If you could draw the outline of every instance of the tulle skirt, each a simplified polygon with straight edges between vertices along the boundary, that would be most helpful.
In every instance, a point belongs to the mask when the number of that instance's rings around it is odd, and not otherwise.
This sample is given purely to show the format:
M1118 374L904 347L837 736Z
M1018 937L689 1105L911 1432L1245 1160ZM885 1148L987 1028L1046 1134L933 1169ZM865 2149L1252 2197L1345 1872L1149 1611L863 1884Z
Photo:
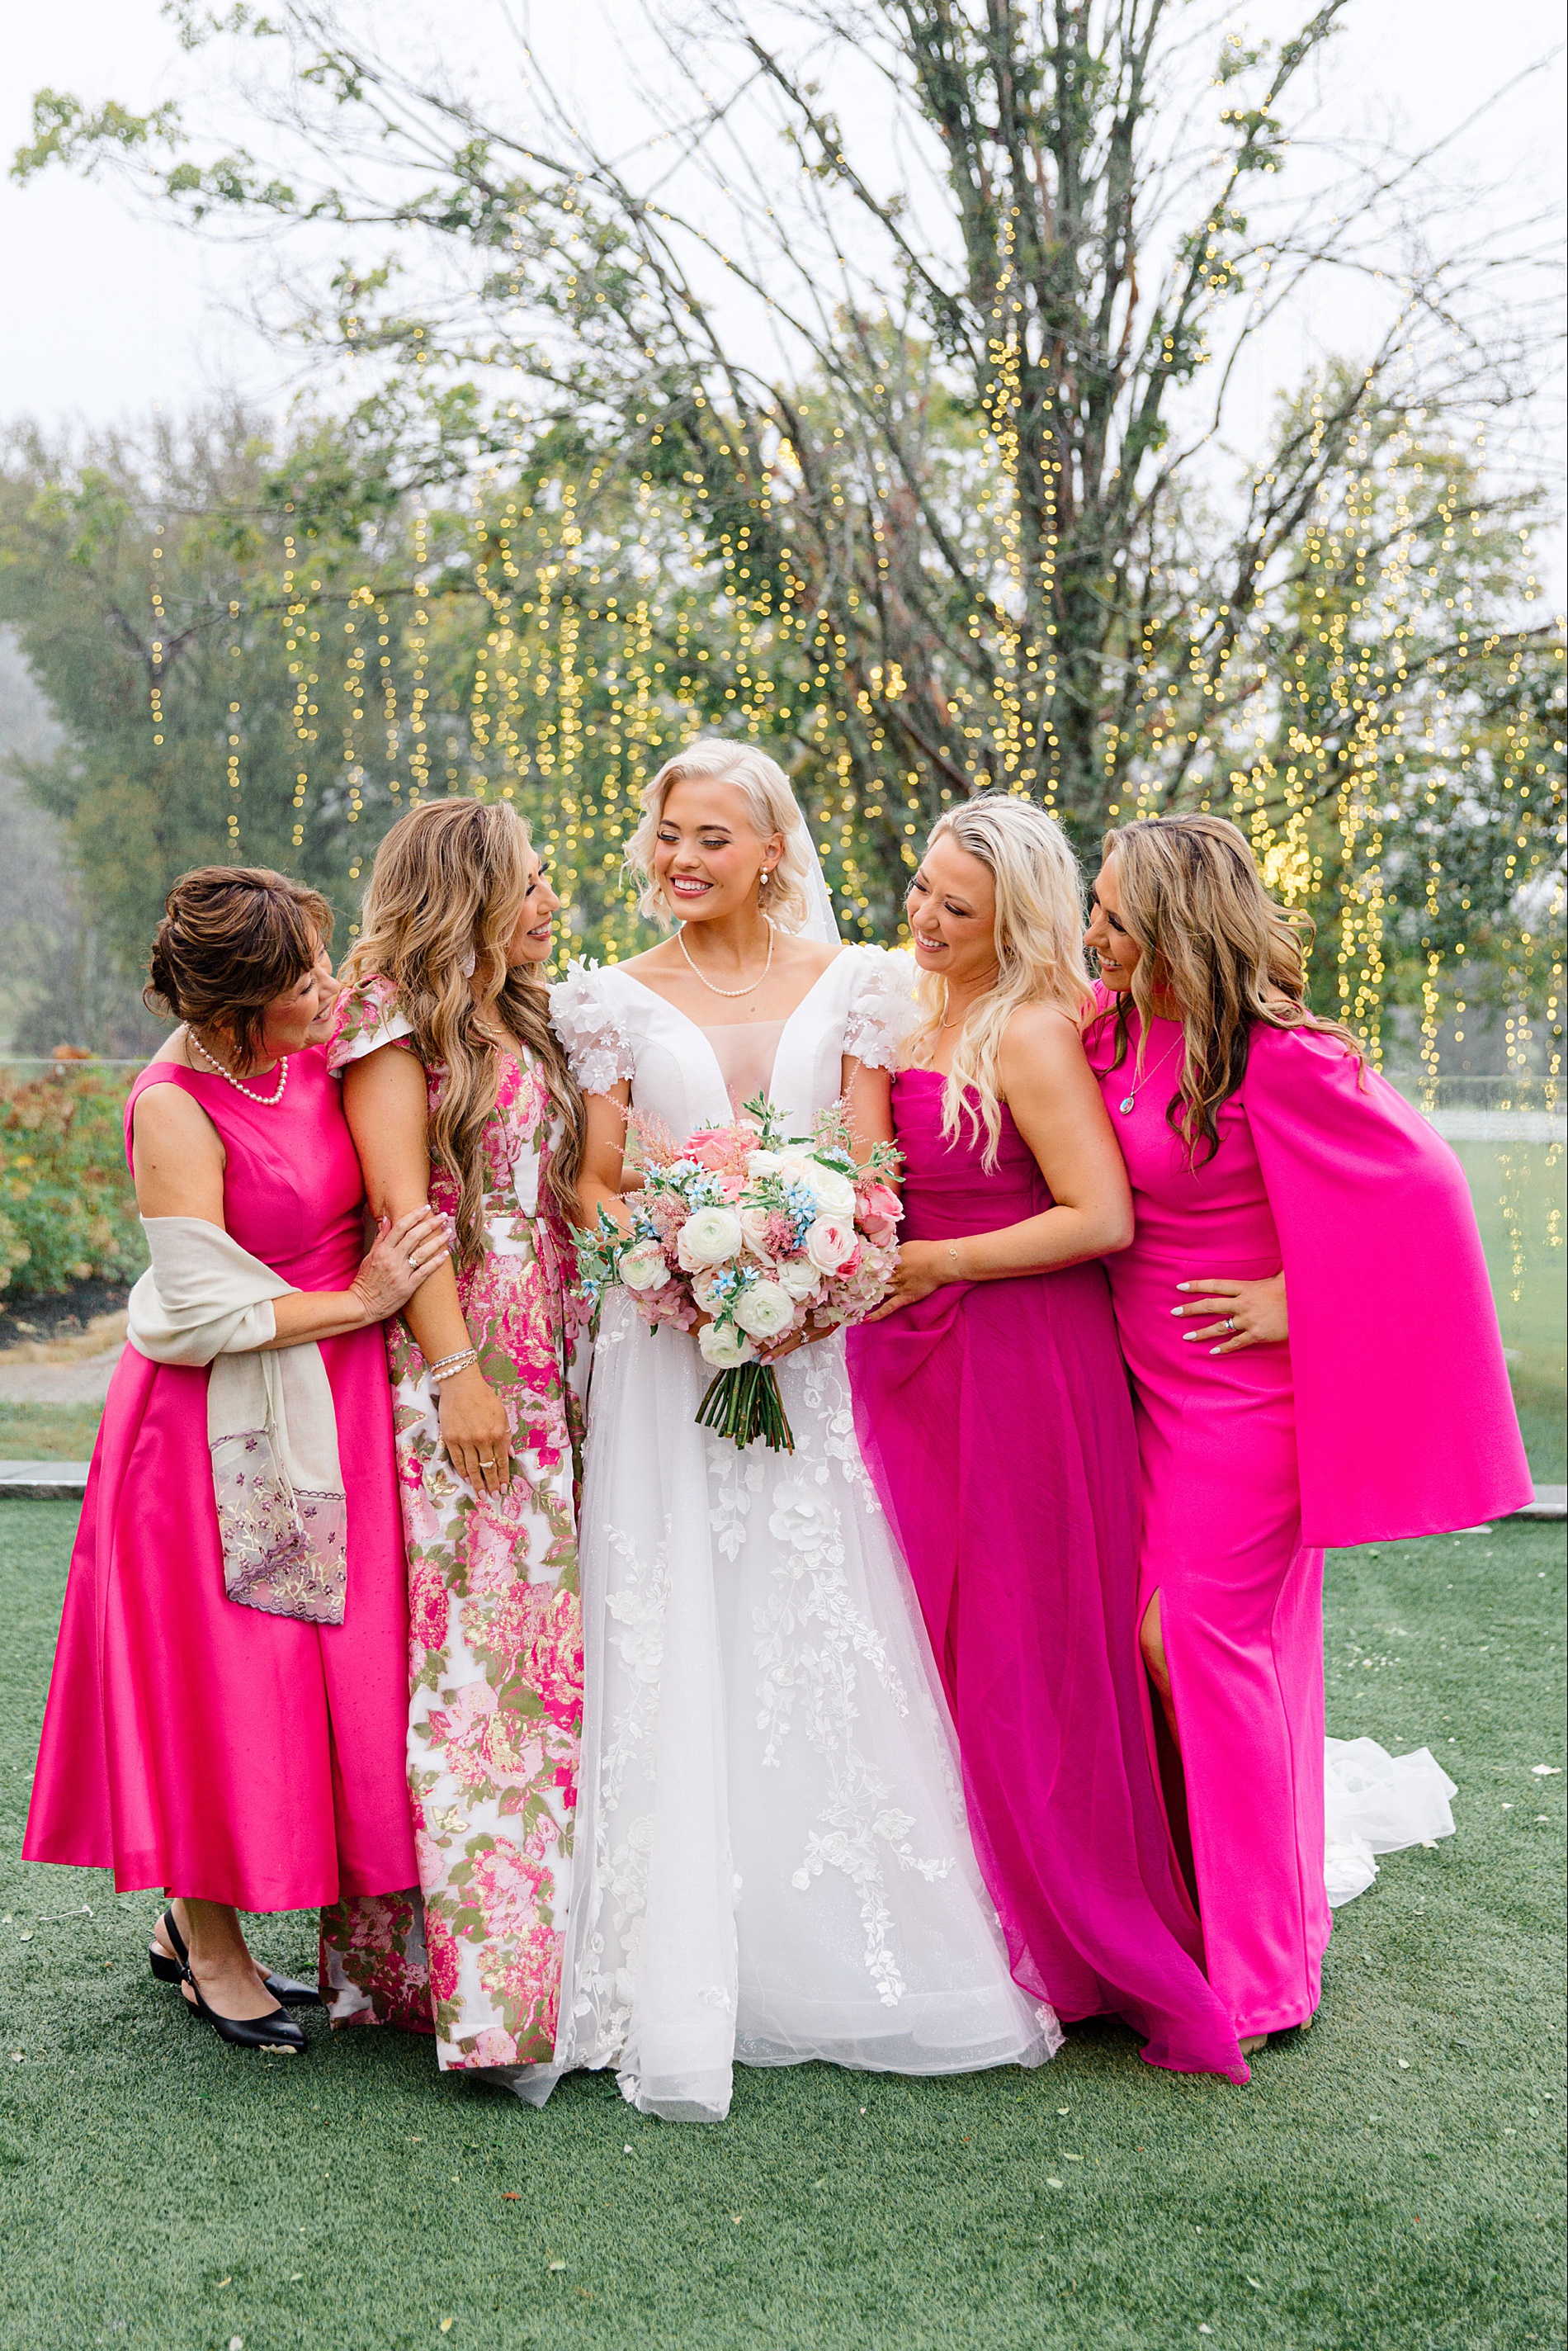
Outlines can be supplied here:
M1044 2061L1061 2042L1055 2018L1012 1984L1002 1937L973 1859L950 1730L911 1587L857 1450L841 1338L800 1350L779 1369L795 1451L739 1450L694 1422L709 1373L689 1337L643 1327L623 1294L610 1296L596 1353L580 1540L587 1689L573 1889L556 2068L615 2066L625 2095L645 2113L716 2120L729 2110L732 2064L783 2064L815 2060L919 2075Z

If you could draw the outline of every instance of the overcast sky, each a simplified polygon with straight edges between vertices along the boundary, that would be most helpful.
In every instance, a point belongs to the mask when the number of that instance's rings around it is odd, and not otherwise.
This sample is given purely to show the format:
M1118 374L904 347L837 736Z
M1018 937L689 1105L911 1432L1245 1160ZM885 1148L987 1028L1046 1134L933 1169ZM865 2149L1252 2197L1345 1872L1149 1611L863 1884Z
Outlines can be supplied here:
M136 419L156 407L173 413L231 389L274 407L301 381L298 354L279 355L246 322L247 292L270 268L264 249L226 247L147 214L112 182L87 183L56 169L24 187L0 180L0 281L7 331L0 340L0 422L29 414L48 425ZM1425 143L1467 116L1484 95L1547 53L1563 34L1560 0L1504 0L1480 10L1469 0L1364 0L1333 57L1347 114ZM191 81L193 61L182 56L156 0L58 0L58 5L7 10L5 75L0 95L0 151L6 162L29 133L31 94L44 86L142 108ZM1504 183L1500 204L1511 217L1524 197L1551 201L1563 188L1564 99L1561 60L1489 118L1468 140L1464 161L1476 176ZM601 86L614 69L595 26L617 0L556 0L534 20L546 22L556 65L569 77ZM1237 30L1272 34L1299 20L1303 0L1260 0L1233 13ZM436 40L471 33L483 9L404 1ZM1303 317L1295 348L1276 348L1282 381L1298 377L1321 343L1323 320ZM505 71L504 62L486 54L488 72Z

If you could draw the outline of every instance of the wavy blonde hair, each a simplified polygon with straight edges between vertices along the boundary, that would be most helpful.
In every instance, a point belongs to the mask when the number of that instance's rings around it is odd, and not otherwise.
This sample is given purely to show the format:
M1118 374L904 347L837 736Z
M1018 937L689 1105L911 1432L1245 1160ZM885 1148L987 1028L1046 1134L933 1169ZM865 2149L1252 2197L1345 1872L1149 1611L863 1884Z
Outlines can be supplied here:
M805 820L786 774L775 761L751 745L702 737L663 764L640 795L641 819L627 847L623 871L639 885L639 912L670 927L679 919L654 874L654 849L668 792L679 782L698 777L733 785L743 796L760 840L781 833L785 846L770 883L760 891L760 902L770 918L784 932L799 931L809 915L807 883L814 855Z
M996 904L994 942L999 968L996 985L971 1010L960 1030L942 1099L942 1134L956 1139L963 1115L971 1119L974 1140L985 1134L984 1168L996 1165L1001 1133L1000 1050L1012 1013L1025 1004L1044 1003L1077 1020L1092 989L1083 943L1084 906L1082 876L1064 833L1053 816L1023 798L1000 791L981 794L940 818L928 837L928 848L946 835L985 867L992 877ZM946 985L937 975L922 974L919 988L928 1012L923 1036L933 1040L946 1008Z
M1127 990L1098 1019L1116 1019L1115 1069L1131 1052L1128 1000L1141 1015L1134 1069L1141 1078L1145 1041L1158 997L1177 1004L1184 1032L1183 1065L1166 1115L1195 1162L1200 1144L1211 1158L1219 1144L1218 1113L1245 1077L1252 1029L1260 1025L1285 1030L1306 1029L1340 1039L1359 1059L1363 1049L1347 1027L1313 1015L1306 1002L1305 953L1315 928L1307 914L1285 910L1266 894L1251 844L1234 824L1212 814L1194 813L1142 820L1106 832L1102 857L1116 856L1120 921L1141 951Z
M454 799L421 805L392 825L378 850L363 912L361 934L344 965L343 977L352 983L376 976L391 982L425 1068L443 1067L447 1077L430 1121L430 1152L460 1186L457 1216L458 1263L470 1266L484 1255L483 1141L497 1097L497 1053L483 1027L497 1022L526 1048L545 1079L561 1123L560 1139L545 1156L543 1173L546 1201L568 1228L577 1217L574 1188L582 1154L585 1115L582 1096L550 1024L546 987L533 968L509 969L504 949L524 911L528 883L526 824L509 803Z

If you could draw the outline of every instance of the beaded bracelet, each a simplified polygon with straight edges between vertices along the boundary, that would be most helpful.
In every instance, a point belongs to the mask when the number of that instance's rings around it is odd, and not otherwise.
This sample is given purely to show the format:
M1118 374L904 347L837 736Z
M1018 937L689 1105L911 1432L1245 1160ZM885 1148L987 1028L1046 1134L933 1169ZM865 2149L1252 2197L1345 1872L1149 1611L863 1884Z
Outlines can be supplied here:
M452 1377L476 1364L478 1360L478 1352L471 1346L430 1364L428 1368L431 1379L438 1384L444 1377Z

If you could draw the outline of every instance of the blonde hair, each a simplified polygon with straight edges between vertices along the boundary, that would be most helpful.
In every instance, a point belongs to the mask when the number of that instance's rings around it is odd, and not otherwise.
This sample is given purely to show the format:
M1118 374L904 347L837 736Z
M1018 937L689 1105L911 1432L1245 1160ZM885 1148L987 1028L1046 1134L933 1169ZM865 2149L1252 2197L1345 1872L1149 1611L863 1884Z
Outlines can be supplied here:
M764 841L776 833L784 837L784 852L760 897L763 909L780 929L794 933L805 925L810 910L807 884L815 856L806 826L786 774L774 760L751 745L702 737L664 763L640 795L641 819L627 847L623 870L639 884L639 912L670 927L678 917L654 874L654 850L668 793L680 781L701 778L731 784L742 794L759 838Z
M376 976L391 982L426 1069L443 1068L446 1078L430 1121L430 1153L459 1184L457 1260L471 1266L483 1255L484 1129L496 1103L497 1050L483 1029L487 1019L497 1021L526 1048L545 1077L562 1124L559 1139L544 1158L544 1188L550 1205L568 1228L577 1216L574 1187L582 1151L585 1116L581 1094L549 1022L547 993L540 975L508 967L504 949L525 909L528 829L510 803L454 799L421 805L392 825L377 852L364 907L362 931L343 968L350 983Z
M1157 997L1176 1002L1185 1035L1180 1075L1166 1115L1194 1159L1200 1141L1211 1157L1219 1144L1218 1112L1243 1082L1253 1026L1310 1030L1341 1039L1359 1059L1362 1048L1348 1028L1314 1016L1306 1003L1305 953L1315 927L1305 913L1288 912L1267 896L1250 842L1233 823L1210 814L1194 813L1142 820L1106 832L1102 857L1116 856L1120 922L1141 951L1128 990L1118 995L1115 1009L1116 1047L1111 1068L1118 1067L1131 1049L1127 1019L1128 998L1141 1015L1135 1066L1139 1076Z
M986 1135L982 1165L988 1171L996 1165L1001 1135L1000 1050L1012 1013L1025 1004L1044 1003L1077 1020L1092 989L1083 943L1083 881L1071 848L1057 820L1026 799L997 790L982 794L943 815L929 834L928 848L945 835L984 865L993 879L996 904L994 940L999 969L995 987L965 1016L942 1094L942 1134L954 1139L965 1113L973 1123L973 1136ZM919 988L927 1008L926 1035L933 1039L946 1008L946 986L940 977L923 973Z

